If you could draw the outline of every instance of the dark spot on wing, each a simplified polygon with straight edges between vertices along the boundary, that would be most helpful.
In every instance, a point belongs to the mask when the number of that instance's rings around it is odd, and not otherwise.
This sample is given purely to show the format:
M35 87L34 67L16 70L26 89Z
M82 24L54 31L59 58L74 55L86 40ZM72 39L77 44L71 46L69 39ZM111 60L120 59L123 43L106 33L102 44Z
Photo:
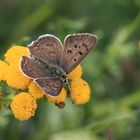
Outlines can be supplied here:
M77 45L75 43L74 48L77 48Z
M72 52L72 50L71 49L67 49L69 50L66 52L71 54Z
M78 40L78 36L76 34L75 38L76 42Z
M56 54L54 51L50 51L49 54L50 52L50 57L53 57L54 58Z
M55 54L55 52L54 51L50 51L50 54Z
M87 51L90 49L86 48L86 52Z
M80 53L78 54L83 55L83 52L81 51L78 52Z
M83 43L83 46L85 46L85 43Z
M86 51L90 50L89 49L87 45L85 45L85 46Z

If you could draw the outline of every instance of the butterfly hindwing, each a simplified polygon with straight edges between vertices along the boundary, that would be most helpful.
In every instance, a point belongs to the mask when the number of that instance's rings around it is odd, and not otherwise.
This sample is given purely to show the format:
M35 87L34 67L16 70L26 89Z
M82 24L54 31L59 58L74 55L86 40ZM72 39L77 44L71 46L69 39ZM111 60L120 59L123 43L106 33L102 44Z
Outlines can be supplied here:
M41 78L35 79L35 81L38 85L47 95L54 96L58 96L60 93L64 84L64 81L62 79L53 77L54 78L50 77L43 77L45 78Z
M82 33L80 34L68 35L65 39L64 44L64 48L63 55L61 61L61 66L65 71L67 74L71 72L82 60L90 51L95 45L97 40L97 37L94 35L86 33Z
M21 70L24 74L32 79L42 77L49 76L49 74L47 70L45 70L45 67L38 62L38 63L33 59L29 57L25 56L22 56L21 62L20 66Z
M52 35L48 34L40 36L37 40L33 42L28 46L29 48L29 50L31 54L32 55L36 57L49 64L59 65L61 56L62 56L63 48L61 43L59 39L56 37Z

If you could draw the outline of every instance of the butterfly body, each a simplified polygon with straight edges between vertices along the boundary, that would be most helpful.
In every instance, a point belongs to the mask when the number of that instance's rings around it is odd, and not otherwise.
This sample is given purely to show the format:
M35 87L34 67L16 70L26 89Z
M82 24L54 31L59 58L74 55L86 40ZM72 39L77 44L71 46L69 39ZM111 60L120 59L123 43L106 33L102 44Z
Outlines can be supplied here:
M24 74L34 80L40 87L45 93L51 96L58 96L64 84L66 84L69 86L67 75L75 68L90 51L95 45L96 43L97 37L94 35L86 33L80 33L82 34L70 35L66 36L65 40L64 41L64 45L62 45L61 41L56 37L52 35L48 34L41 36L35 41L32 42L28 47L30 52L30 56L29 57L25 56L22 57L21 64L20 63L21 70Z
M58 77L64 79L66 78L66 74L62 69L57 66L53 66L53 65L49 67L49 70L53 78L54 77Z

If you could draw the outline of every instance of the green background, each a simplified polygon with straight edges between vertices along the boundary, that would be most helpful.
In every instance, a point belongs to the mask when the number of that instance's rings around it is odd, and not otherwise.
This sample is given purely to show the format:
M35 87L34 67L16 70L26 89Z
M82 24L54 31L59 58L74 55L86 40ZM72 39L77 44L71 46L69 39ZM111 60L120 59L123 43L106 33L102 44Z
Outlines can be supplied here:
M72 104L68 99L66 102L66 106L63 110L59 109L54 105L43 100L38 101L38 106L35 117L28 121L24 122L20 122L14 118L9 109L0 109L0 140L80 140L140 140L140 50L139 46L140 34L140 0L58 0L0 0L0 55L1 59L8 48L15 44L22 45L26 45L37 38L40 35L48 33L58 36L62 42L66 35L74 33L86 32L96 34L98 37L98 42L96 48L82 61L83 71L83 78L88 81L91 87L91 100L86 104L81 106Z

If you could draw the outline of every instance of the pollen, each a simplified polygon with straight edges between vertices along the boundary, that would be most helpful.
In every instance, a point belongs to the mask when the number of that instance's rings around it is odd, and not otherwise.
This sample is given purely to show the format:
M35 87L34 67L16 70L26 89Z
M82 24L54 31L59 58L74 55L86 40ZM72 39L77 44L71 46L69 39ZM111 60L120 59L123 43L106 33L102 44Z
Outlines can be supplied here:
M74 79L72 80L70 86L71 90L70 94L71 92L71 97L72 101L76 104L84 104L88 102L90 98L90 88L87 82L80 78L76 78L78 79Z
M37 108L36 100L27 92L22 92L16 96L15 97L13 101L10 106L13 113L15 117L16 118L21 121L27 120L34 116L36 108Z

